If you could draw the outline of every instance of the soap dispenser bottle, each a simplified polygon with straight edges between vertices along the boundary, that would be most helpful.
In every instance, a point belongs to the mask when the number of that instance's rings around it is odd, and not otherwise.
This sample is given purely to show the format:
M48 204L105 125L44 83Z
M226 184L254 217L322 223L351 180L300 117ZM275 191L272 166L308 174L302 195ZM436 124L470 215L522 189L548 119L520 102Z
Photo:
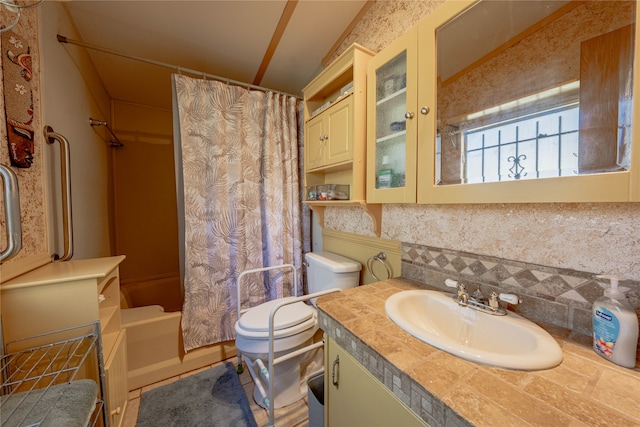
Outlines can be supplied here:
M611 287L604 291L604 296L599 298L594 302L592 311L593 319L593 348L596 353L614 363L627 368L634 368L636 361L636 355L638 340L638 319L633 308L627 301L626 296L622 290L618 288L618 278L614 276L604 275L596 277L610 280Z

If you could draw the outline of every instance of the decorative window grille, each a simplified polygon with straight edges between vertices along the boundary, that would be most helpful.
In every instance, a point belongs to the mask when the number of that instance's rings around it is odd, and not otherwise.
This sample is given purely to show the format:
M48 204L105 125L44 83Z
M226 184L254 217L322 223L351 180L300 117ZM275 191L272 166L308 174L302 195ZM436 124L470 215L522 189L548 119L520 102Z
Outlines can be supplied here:
M463 182L474 183L561 176L576 174L578 169L578 150L579 108L577 104L567 106L511 120L497 124L467 130L462 133L465 146L462 171L463 175Z

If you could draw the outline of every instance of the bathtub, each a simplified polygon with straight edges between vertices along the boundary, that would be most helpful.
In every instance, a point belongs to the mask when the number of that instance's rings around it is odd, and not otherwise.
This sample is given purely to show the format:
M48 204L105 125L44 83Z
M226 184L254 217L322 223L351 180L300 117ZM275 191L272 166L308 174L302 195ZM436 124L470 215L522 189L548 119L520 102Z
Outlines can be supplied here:
M234 341L229 341L192 350L185 354L183 347L181 328L181 311L165 312L162 305L149 305L130 308L133 304L130 297L125 290L121 299L121 324L127 331L128 389L134 390L159 381L233 357L237 354ZM147 282L143 287L151 287Z

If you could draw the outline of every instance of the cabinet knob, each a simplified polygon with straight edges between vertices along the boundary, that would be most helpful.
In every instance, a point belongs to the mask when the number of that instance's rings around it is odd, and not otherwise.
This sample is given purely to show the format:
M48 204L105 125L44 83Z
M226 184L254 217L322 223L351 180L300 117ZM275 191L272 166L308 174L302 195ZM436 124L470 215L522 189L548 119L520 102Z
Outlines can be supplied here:
M414 117L414 113L408 111L408 112L405 113L405 118L408 119L412 119Z
M121 412L121 407L117 407L116 409L112 410L110 414L112 415L110 416L119 415Z
M426 115L430 112L430 108L428 107L422 107L420 111L422 113L420 114Z

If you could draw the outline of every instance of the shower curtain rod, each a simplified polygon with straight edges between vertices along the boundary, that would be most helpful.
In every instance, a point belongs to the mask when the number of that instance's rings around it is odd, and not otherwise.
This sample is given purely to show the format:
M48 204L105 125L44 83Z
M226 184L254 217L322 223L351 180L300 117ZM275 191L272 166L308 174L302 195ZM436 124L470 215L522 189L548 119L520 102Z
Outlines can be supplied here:
M266 92L272 92L301 99L300 96L255 85L215 75L209 74L205 72L182 67L175 65L141 57L135 56L82 42L77 40L70 39L64 36L58 34L57 37L58 42L72 44L109 54L158 66L175 70L179 73L185 72L186 73L201 76L205 79L209 78L217 81Z

